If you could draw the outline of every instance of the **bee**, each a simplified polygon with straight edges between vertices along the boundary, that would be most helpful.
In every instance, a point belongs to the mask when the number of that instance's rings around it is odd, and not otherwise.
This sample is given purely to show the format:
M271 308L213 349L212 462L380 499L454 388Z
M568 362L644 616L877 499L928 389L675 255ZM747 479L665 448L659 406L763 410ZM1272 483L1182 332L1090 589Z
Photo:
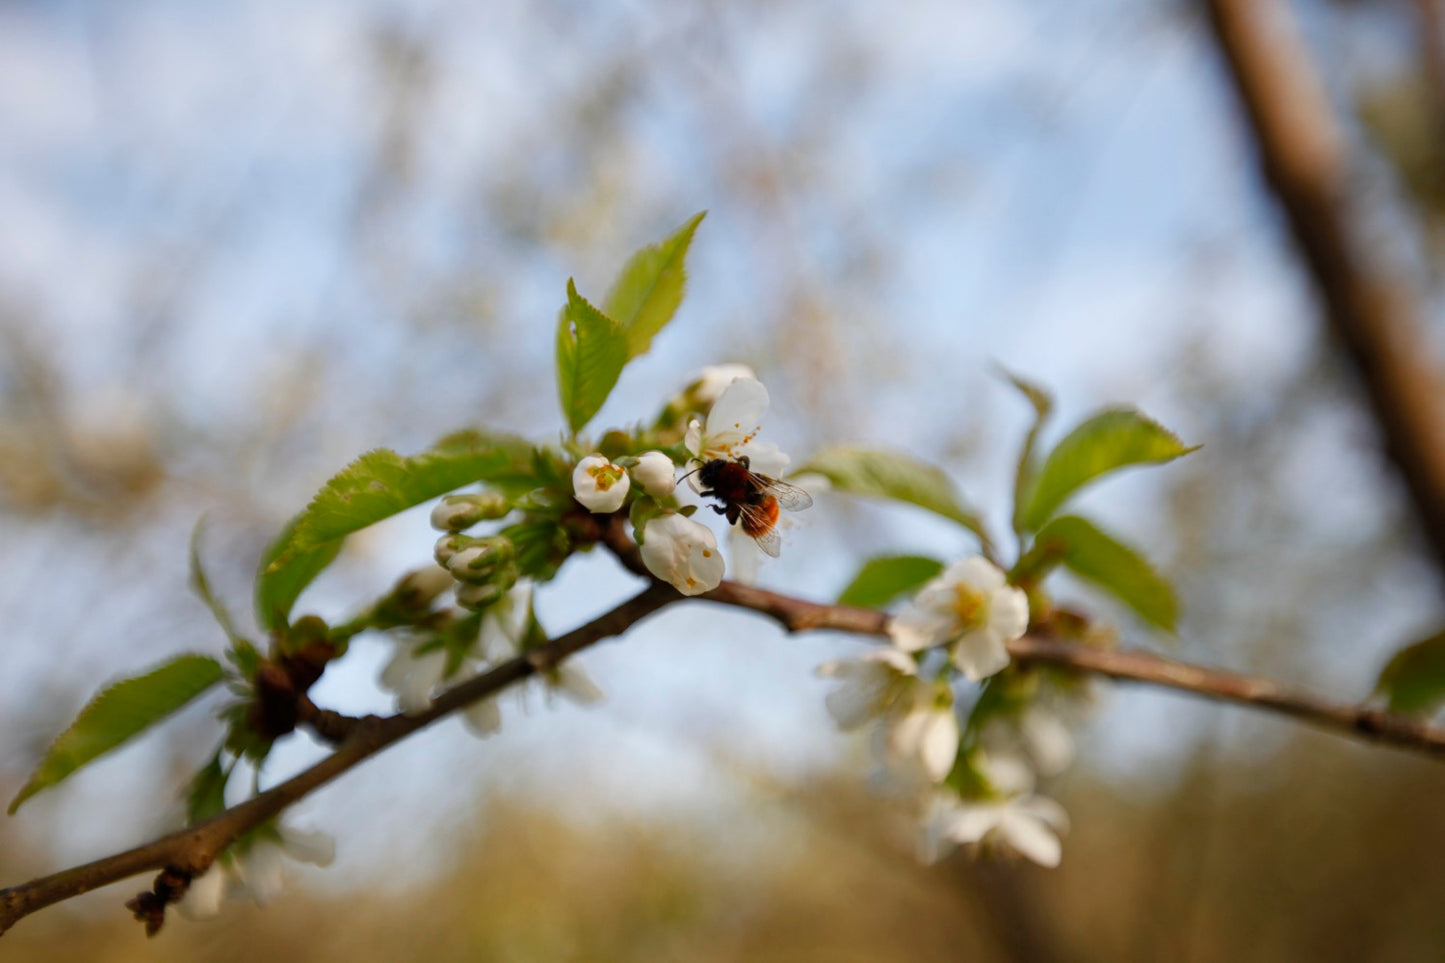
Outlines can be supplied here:
M762 550L773 557L779 557L781 541L776 528L781 509L799 511L812 506L812 497L801 488L771 477L751 471L748 456L742 456L734 460L718 458L705 462L697 470L702 495L716 499L720 504L711 506L715 512L726 517L729 523L738 524L744 533L754 539Z

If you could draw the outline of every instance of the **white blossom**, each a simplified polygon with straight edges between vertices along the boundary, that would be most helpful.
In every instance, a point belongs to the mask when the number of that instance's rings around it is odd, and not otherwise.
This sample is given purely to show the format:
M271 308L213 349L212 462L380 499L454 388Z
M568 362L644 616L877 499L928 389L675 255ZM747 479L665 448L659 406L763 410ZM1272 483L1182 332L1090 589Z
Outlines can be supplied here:
M649 451L638 456L637 462L631 470L632 477L646 493L655 497L662 497L672 494L676 485L676 466L667 455L659 451Z
M640 551L645 566L656 577L670 583L685 595L696 595L715 589L724 575L724 562L711 529L680 514L666 514L649 519L643 529L643 539Z
M949 645L952 661L971 681L978 681L1003 669L1008 663L1007 643L1022 636L1028 625L1028 602L1024 591L1006 583L1004 572L980 556L972 556L953 564L926 585L903 611L889 621L889 633L896 645L909 652L944 644Z
M383 688L395 694L397 709L408 715L416 715L426 710L430 705L433 694L443 680L447 663L447 653L441 646L419 654L419 649L429 641L424 635L399 642L392 657L382 671L379 681Z
M896 757L917 761L935 784L945 779L953 767L960 741L960 726L951 699L939 700L937 690L925 694L931 698L917 702L892 728L889 738L890 749Z
M688 388L687 393L693 402L704 410L714 404L728 386L738 379L749 379L756 380L756 375L752 367L739 363L728 363L719 365L705 367Z
M214 918L219 913L225 896L246 896L263 905L276 899L283 889L285 860L310 863L324 868L334 860L335 841L325 833L301 830L278 825L275 837L261 837L226 862L218 859L206 872L194 878L176 908L185 918L197 920Z
M575 498L592 513L611 513L621 508L630 488L630 478L624 469L611 463L602 454L592 454L581 459L574 470L572 478Z
M1068 828L1067 814L1057 802L1046 797L1030 794L990 800L967 800L939 792L932 800L923 824L920 842L920 858L930 863L942 857L955 844L977 844L1016 853L1042 866L1055 867L1060 863L1062 849L1059 834Z
M825 697L825 704L841 728L847 731L879 719L889 725L888 746L892 757L919 764L934 782L941 782L953 767L960 740L960 728L948 689L919 678L914 659L892 646L875 649L858 658L825 663L817 669L820 675L841 679L843 684Z
M1016 714L991 719L984 729L982 743L990 757L1012 756L1025 762L1042 777L1055 775L1070 767L1075 755L1074 741L1068 727L1058 714L1034 702Z
M760 382L751 378L739 378L727 386L709 412L705 423L695 418L686 430L685 445L695 461L703 463L716 459L736 460L747 457L751 471L770 476L780 476L792 460L772 443L759 443L755 439L761 428L761 419L769 404L769 393ZM688 481L696 492L702 488L694 472Z
M909 655L891 646L884 646L869 651L857 658L832 661L820 665L817 670L819 675L842 680L843 684L825 697L825 705L842 730L851 731L881 716L902 700L908 699L913 687L918 684L916 663Z

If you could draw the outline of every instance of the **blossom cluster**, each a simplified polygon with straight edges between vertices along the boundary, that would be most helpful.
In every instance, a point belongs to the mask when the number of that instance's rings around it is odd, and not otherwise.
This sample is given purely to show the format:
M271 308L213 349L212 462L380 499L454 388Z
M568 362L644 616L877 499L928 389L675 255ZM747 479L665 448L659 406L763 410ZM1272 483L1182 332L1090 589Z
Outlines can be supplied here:
M819 673L842 682L824 701L842 730L878 725L883 729L890 763L923 777L931 788L926 795L920 833L920 857L933 862L955 845L968 844L1017 853L1041 865L1056 866L1061 858L1060 832L1067 828L1067 816L1057 803L1034 792L1036 777L1056 774L1072 760L1072 744L1067 728L1036 699L1018 705L979 696L962 725L954 691L956 679L1002 686L1009 664L1008 643L1024 635L1029 621L1028 598L988 559L976 555L956 562L926 584L889 622L890 644L853 659L825 663Z
M696 507L679 508L671 498L677 485L677 465L666 452L650 450L613 461L601 453L590 453L578 461L571 477L576 501L595 515L621 511L635 487L649 502L637 534L642 562L654 576L673 585L680 593L693 597L718 587L727 569L712 530L689 517ZM766 388L746 365L730 364L706 368L683 393L677 407L706 412L706 416L689 418L683 440L689 486L697 494L711 494L701 479L705 466L720 460L740 465L752 476L768 479L782 474L791 461L775 444L756 441L770 399ZM770 532L752 531L754 538L775 538Z

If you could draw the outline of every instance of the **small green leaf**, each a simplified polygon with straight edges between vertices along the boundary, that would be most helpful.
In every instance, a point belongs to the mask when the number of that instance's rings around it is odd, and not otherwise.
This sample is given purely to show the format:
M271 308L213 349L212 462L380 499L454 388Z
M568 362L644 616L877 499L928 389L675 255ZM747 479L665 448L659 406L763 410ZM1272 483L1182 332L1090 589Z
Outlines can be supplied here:
M999 372L1030 402L1035 412L1035 419L1026 436L1017 463L1014 491L1014 505L1012 524L1014 531L1020 535L1023 531L1022 514L1026 495L1038 472L1038 458L1035 451L1039 434L1052 412L1054 403L1051 395L1042 387L1000 367Z
M1053 450L1029 486L1021 521L1021 530L1036 531L1080 488L1105 474L1130 465L1166 462L1198 449L1184 446L1174 434L1136 410L1121 408L1107 410L1090 418L1071 431Z
M882 608L902 595L913 592L942 571L944 566L941 561L921 556L904 555L878 557L868 560L838 598L838 604L869 608Z
M1380 674L1376 691L1387 698L1391 711L1410 715L1429 716L1445 704L1445 629L1427 638L1402 649L1393 656Z
M271 629L283 624L300 591L334 558L345 536L437 496L477 481L494 482L501 486L524 486L532 473L533 447L515 436L469 431L447 436L430 450L407 458L383 448L362 455L326 483L303 512L291 521L266 553L257 582L257 605L262 623Z
M705 210L694 216L672 235L660 243L646 247L636 252L624 267L604 301L604 313L611 318L626 332L629 356L634 358L648 351L652 340L670 321L682 301L686 283L685 258L696 228L706 214Z
M115 683L95 696L66 731L57 738L38 767L8 807L12 815L24 801L43 789L53 786L96 758L123 744L149 727L177 711L221 680L224 671L218 661L208 656L184 654L143 675Z
M612 319L595 308L578 294L574 282L568 280L568 301L559 318L557 332L556 357L559 397L562 410L573 435L586 425L601 407L615 385L629 358L628 334Z
M1037 534L1031 555L1040 554L1055 557L1076 574L1114 595L1148 623L1169 632L1174 632L1178 613L1178 603L1172 587L1137 551L1105 533L1091 522L1079 516L1061 516L1052 520Z
M986 551L991 552L991 542L979 516L963 506L950 479L942 470L901 453L848 446L840 446L823 450L793 475L816 473L827 478L835 489L852 494L889 498L924 508L956 522L977 536Z
M206 605L232 645L245 641L235 628L234 624L228 612L213 591L200 559L200 544L205 520L202 516L193 528L189 550L190 584Z
M195 825L220 814L226 808L224 792L231 770L222 765L220 749L205 766L197 772L188 787L186 796L188 825Z

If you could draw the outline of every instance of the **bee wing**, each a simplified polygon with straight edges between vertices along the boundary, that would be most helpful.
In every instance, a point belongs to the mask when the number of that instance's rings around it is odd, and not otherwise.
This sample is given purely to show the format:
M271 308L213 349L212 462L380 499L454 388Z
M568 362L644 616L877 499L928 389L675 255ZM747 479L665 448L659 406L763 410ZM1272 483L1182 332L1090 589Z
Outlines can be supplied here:
M772 528L754 537L756 544L766 553L770 556L776 558L780 556L781 540L776 528Z
M769 494L775 497L782 508L791 511L799 511L809 508L813 503L812 496L804 489L786 482L774 479L768 479L766 489Z
M775 505L770 509L763 504L738 504L740 527L743 533L754 539L760 548L769 555L776 558L780 556L781 540L776 527L777 517L777 509Z

